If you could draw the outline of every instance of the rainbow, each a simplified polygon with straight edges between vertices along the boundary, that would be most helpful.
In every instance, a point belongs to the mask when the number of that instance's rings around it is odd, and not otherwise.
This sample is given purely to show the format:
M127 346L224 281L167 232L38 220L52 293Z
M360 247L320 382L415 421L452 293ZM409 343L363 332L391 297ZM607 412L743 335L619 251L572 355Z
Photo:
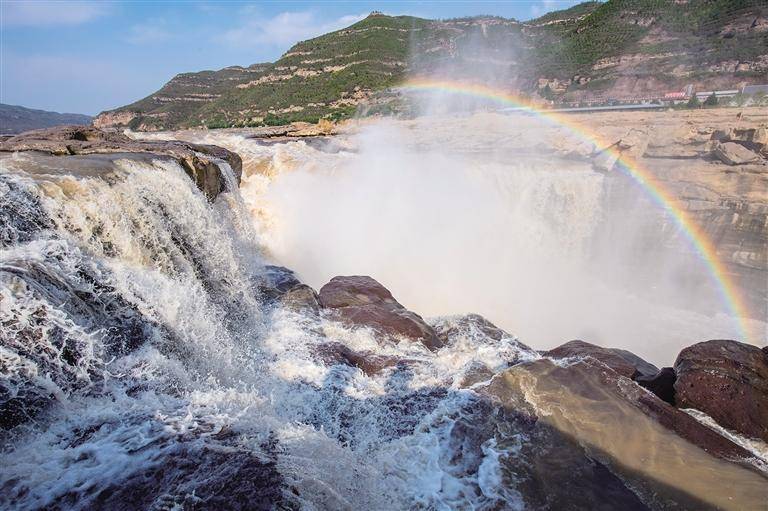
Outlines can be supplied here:
M707 267L721 295L730 315L735 319L737 331L742 341L758 343L761 339L752 339L745 321L750 316L745 302L722 260L718 257L715 246L703 230L691 217L678 201L649 170L645 169L635 160L626 154L622 154L612 141L605 140L588 128L574 121L572 117L539 108L529 100L504 91L477 84L421 78L415 78L400 85L401 89L408 91L420 91L443 92L480 98L511 106L516 110L532 114L552 124L566 128L579 138L593 144L617 159L617 168L630 177L650 196L653 201L663 208L686 238Z

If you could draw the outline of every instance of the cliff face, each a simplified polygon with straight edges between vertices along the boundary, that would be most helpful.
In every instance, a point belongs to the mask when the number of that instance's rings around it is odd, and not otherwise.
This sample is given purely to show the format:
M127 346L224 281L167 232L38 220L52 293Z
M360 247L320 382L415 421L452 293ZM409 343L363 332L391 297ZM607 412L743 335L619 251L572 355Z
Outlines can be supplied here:
M177 75L159 91L135 103L101 114L95 122L99 126L128 126L134 129L151 130L196 126L271 125L349 116L363 106L370 113L391 111L393 101L382 92L402 82L408 74L432 74L480 81L533 96L547 89L557 97L574 101L599 97L619 97L681 90L690 83L698 89L735 88L746 83L764 83L768 74L768 10L761 0L734 0L670 2L658 0L610 0L604 3L589 2L527 22L494 17L476 17L436 21L406 16L391 17L375 14L347 28L296 44L276 62Z

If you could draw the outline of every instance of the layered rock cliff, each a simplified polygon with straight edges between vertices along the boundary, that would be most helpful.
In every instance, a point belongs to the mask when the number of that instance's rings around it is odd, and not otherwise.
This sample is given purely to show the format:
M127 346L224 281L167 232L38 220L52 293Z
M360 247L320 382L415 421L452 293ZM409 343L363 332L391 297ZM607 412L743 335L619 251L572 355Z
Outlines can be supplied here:
M589 2L526 22L483 16L446 20L430 20L406 16L391 17L376 13L348 28L298 43L275 62L178 75L157 92L132 104L102 113L95 121L96 126L125 126L141 130L172 129L195 126L223 127L286 124L293 121L316 121L321 118L340 119L358 112L387 113L401 108L397 94L389 90L409 76L426 74L481 83L535 97L547 96L574 101L604 97L644 96L684 90L688 84L699 90L732 89L751 83L765 83L768 75L768 21L765 4L759 0L709 2L701 0L671 3L661 0L611 0L605 3Z

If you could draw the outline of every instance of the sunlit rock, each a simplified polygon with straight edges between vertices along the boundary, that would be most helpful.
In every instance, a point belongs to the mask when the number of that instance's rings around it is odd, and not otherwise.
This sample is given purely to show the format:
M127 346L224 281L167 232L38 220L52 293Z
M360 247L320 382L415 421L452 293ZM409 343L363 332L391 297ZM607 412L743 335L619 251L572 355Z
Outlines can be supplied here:
M741 145L734 142L717 143L712 150L712 154L724 163L731 165L739 165L751 163L760 160L760 156L752 151Z
M356 325L370 327L390 335L403 337L423 343L430 350L440 349L442 343L432 328L417 314L408 310L395 300L391 293L375 280L367 276L336 276L319 290L320 302L324 308L332 310L345 322Z
M210 200L214 200L219 193L239 184L242 168L242 160L237 154L220 147L179 141L137 141L117 132L104 131L93 127L83 126L62 126L25 132L0 142L0 152L37 151L59 156L113 153L125 153L123 157L130 158L131 153L149 153L171 157L180 163L186 172ZM227 162L234 173L237 183L228 185L219 165L220 161Z
M768 357L764 351L754 346L729 340L712 340L692 345L678 355L674 368L678 376L674 385L676 405L681 408L694 408L709 415L722 426L748 436L768 441Z
M625 350L606 348L578 340L573 340L551 350L544 352L545 356L556 359L567 358L591 358L608 367L620 375L630 378L634 378L640 375L652 375L659 371L656 367L633 354Z

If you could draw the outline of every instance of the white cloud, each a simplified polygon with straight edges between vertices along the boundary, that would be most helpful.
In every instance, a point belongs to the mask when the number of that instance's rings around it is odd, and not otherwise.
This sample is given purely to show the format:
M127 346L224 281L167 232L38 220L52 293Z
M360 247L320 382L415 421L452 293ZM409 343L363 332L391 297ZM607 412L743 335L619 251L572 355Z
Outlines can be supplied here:
M107 2L85 1L58 2L52 1L4 1L0 2L0 10L2 10L2 25L36 26L63 25L76 25L86 23L109 14L110 6Z
M138 45L145 44L153 44L165 41L171 37L171 33L166 30L166 24L164 20L160 19L156 19L140 24L134 25L130 27L128 33L123 39L129 43Z
M284 12L272 17L263 17L252 8L246 8L241 11L241 15L244 20L239 26L223 33L220 40L230 45L239 47L252 46L276 46L283 47L291 45L297 42L346 27L366 17L366 14L355 14L347 15L331 20L322 20L315 11Z

